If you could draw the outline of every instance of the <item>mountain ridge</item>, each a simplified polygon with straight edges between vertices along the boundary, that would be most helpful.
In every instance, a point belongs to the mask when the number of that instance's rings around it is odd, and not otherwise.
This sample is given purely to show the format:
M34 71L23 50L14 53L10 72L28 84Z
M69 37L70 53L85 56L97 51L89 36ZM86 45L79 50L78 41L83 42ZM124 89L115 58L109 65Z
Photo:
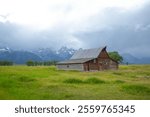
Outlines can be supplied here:
M53 48L41 48L30 51L20 50L14 50L8 47L0 47L0 60L6 60L11 61L17 64L24 64L28 61L30 60L37 61L61 61L69 59L77 50L63 46L58 50L57 51L52 49ZM126 64L126 63L131 64L150 64L150 58L148 57L138 58L128 53L124 53L120 55L123 57L123 63Z
M63 47L62 47L57 51L54 50L50 48L40 48L32 51L16 50L11 49L7 47L3 47L3 49L1 46L0 51L0 60L6 60L11 61L17 64L25 64L26 62L30 60L37 61L60 61L69 59L74 53L76 50L71 48Z

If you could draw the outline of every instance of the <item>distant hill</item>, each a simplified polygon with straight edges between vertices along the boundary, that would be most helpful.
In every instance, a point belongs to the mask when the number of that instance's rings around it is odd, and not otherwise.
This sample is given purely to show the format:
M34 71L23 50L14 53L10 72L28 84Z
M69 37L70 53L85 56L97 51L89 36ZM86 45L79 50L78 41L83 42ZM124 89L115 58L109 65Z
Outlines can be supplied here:
M130 64L150 64L150 58L149 57L139 58L136 57L130 54L129 54L125 53L127 54L122 54L123 59L123 63L127 63L128 62Z

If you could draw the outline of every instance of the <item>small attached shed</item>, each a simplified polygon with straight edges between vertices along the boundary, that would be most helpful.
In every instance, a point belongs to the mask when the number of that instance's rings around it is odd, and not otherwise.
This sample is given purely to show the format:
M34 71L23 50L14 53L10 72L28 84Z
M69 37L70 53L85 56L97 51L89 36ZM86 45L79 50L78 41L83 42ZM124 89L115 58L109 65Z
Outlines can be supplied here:
M102 47L104 48L87 49L83 50L83 49L78 50L80 51L75 52L75 54L68 60L59 62L57 65L57 68L63 70L71 70L88 71L94 71L109 70L113 70L111 69L115 70L118 69L118 62L109 57L109 56L106 50L106 47Z

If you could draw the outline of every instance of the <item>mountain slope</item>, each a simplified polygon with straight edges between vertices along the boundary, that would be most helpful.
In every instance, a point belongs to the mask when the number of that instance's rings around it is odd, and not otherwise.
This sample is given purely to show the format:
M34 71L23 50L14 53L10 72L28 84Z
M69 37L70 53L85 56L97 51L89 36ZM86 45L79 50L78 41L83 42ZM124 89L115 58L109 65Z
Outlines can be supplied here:
M25 51L15 51L4 48L5 49L0 49L0 60L6 60L11 61L17 64L23 64L27 62L28 60L41 61L42 59L38 56L33 53Z
M46 48L42 48L32 51L33 53L37 55L41 58L42 58L43 61L47 61L52 60L60 61L69 59L74 53L76 50L75 50L71 48L63 47L61 47L58 51L52 50L54 49Z
M30 52L28 51L20 51L22 50L16 51L11 49L7 47L2 47L4 48L0 48L0 60L6 60L11 61L17 64L23 64L27 62L28 60L39 61L51 61L55 60L56 61L60 61L68 59L74 54L75 50L71 48L63 47L61 48L57 51L54 50L49 48L41 48Z
M150 58L149 57L139 58L132 56L134 55L129 54L125 53L127 54L122 54L123 59L123 63L127 63L128 62L130 64L150 64Z

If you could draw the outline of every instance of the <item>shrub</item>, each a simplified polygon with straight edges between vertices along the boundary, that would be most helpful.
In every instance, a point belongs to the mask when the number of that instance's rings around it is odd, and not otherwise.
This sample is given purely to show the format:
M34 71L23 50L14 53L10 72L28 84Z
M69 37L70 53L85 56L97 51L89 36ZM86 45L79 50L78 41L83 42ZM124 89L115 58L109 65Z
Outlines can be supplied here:
M78 79L70 78L72 79L68 79L64 81L64 83L68 83L75 84L83 83L83 81Z
M85 81L85 83L94 84L105 83L105 81L103 80L98 79L93 77L94 78L90 78Z

